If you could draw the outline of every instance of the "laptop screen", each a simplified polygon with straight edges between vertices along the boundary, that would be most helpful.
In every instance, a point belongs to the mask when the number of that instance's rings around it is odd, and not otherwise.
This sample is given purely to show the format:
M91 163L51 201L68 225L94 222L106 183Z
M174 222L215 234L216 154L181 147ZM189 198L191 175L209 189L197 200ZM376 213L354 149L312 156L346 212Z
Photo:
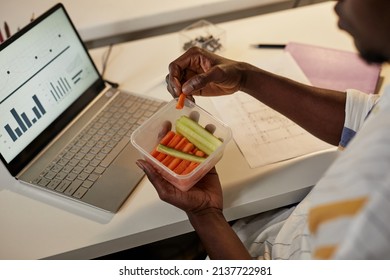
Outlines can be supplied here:
M3 162L13 165L13 169L20 169L25 161L29 160L35 155L94 98L104 85L102 80L95 66L61 4L58 4L28 26L0 45L0 110L1 114L0 127L0 154Z

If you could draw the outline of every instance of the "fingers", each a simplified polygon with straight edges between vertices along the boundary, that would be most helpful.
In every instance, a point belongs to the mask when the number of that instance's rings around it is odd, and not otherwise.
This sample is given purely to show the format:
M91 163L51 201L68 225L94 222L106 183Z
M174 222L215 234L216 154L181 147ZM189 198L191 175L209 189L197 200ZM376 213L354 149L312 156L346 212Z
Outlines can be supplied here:
M167 89L171 94L174 98L179 96L182 91L181 86L182 86L180 80L179 80L182 74L181 75L181 71L179 68L178 70L176 66L170 66L169 74L166 77Z
M222 198L222 190L217 172L214 168L211 170L196 184L188 191L182 191L175 187L167 181L154 169L152 165L144 160L137 160L136 163L145 173L157 192L160 199L188 213L189 212L199 211L200 209L213 208L222 209L223 205Z
M152 184L156 190L160 199L181 209L186 212L193 207L191 204L189 204L184 193L165 180L153 167L152 165L147 162L143 160L137 160L136 163L145 173Z
M235 61L224 58L199 48L192 48L169 65L169 73L166 78L168 91L171 93L173 97L177 97L181 92L189 96L215 96L231 94L238 90L242 81L242 71L243 65Z
M188 96L195 95L202 96L209 96L213 95L213 91L212 91L207 87L210 82L214 82L214 83L218 82L218 79L221 80L221 73L218 68L213 68L208 72L198 74L186 75L186 77L183 84L180 83L176 77L171 77L176 70L174 70L166 77L167 87L168 90L174 98L179 96L178 92L186 94Z
M224 78L223 73L218 66L214 66L207 72L199 74L186 81L182 86L182 92L186 94L196 95L203 96L209 96L220 95L217 87L213 87L213 85L218 85L224 82Z
M186 95L191 95L197 92L200 88L196 87L194 89L190 83L186 87L182 88L183 84L195 78L196 80L198 75L207 72L213 63L213 54L207 52L197 47L193 47L185 52L185 53L175 60L169 64L169 73L166 78L167 86L168 91L172 94L173 97L177 97L180 93L184 92ZM197 85L197 81L195 81L193 85Z
M191 51L187 51L182 55L178 58L170 63L168 69L169 67L169 73L166 78L168 90L174 97L177 97L182 92L181 83L182 80L185 75L185 73L186 69L190 69L192 65L191 64L191 59L192 53Z
M143 160L137 160L136 163L145 173L148 178L152 184L155 188L159 196L163 201L167 201L171 195L172 191L173 193L177 191L175 187L168 182L154 169L152 165L147 162Z

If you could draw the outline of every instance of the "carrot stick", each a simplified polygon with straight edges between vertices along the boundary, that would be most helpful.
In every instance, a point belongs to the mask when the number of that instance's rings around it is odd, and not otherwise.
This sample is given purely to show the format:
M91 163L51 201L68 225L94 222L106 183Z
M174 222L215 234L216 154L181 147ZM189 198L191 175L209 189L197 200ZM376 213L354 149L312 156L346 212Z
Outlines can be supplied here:
M166 166L168 166L175 158L173 156L167 155L166 156L166 157L160 162Z
M187 160L182 160L173 170L176 174L180 174L179 175L183 173L186 168L191 164L191 162Z
M183 152L188 153L194 148L194 144L193 144L190 142L188 142L182 149Z
M179 164L172 169L175 173L179 174L179 175L183 173L186 169L192 162L187 160L183 160L179 162ZM203 157L205 154L194 146L191 142L188 143L192 145L187 145L184 151L185 152L191 153L197 155L198 150L199 151L198 155ZM173 166L173 163L172 164Z
M157 151L155 147L151 153L152 156L156 158L156 157L161 153Z
M175 133L171 140L169 141L167 145L168 147L173 148L178 144L183 137L180 135ZM163 153L161 153L155 158L161 162L167 157L167 155Z
M173 158L173 160L166 166L170 169L173 170L184 160L177 158Z
M179 158L175 158L167 165L169 169L174 170L183 160ZM181 149L179 149L183 152L188 153L194 148L194 145L191 143L189 142ZM182 137L185 139L187 138Z
M184 108L185 98L186 100L186 95L183 93L182 92L179 96L176 106L176 109L182 109Z
M170 131L161 139L159 144L166 146L185 153L192 154L199 157L205 157L206 155L204 152L195 147L195 145L189 141L186 137L172 131ZM188 174L194 170L199 164L191 161L182 159L160 152L157 151L156 147L151 153L154 157L176 173L182 175Z
M173 148L177 150L183 150L189 142L185 137L180 136L181 138L180 140ZM175 158L175 157L168 155L161 161L164 165L168 166ZM169 147L169 144L168 145Z
M188 165L188 167L179 175L184 175L188 174L194 170L199 164L200 163L192 162Z
M156 157L157 160L161 162L162 162L162 160L168 155L161 153L159 153Z
M161 139L159 143L164 145L168 145L168 144L173 137L174 137L175 133L174 131L168 131L166 135ZM160 152L157 151L155 147L154 149L151 153L152 156L156 158L157 158L160 153Z
M184 137L181 138L180 142L173 148L180 151L184 151L188 149L188 148L185 147L192 146L193 148L193 144L188 141L189 140ZM182 160L169 155L167 155L165 159L161 162L169 168L172 169L170 166L176 165Z
M196 150L193 152L196 156L202 157L205 157L206 154L202 151L198 149L194 149Z
M174 136L175 134L175 132L171 130L172 131L168 131L166 135L160 140L160 144L167 145Z
M178 144L174 147L177 150L181 150L182 152L184 148L189 144L190 144L189 140L187 138L183 137L182 138Z
M184 136L178 135L180 134L175 134L173 138L169 142L167 145L168 147L173 148L177 145L178 145L178 144L183 137Z

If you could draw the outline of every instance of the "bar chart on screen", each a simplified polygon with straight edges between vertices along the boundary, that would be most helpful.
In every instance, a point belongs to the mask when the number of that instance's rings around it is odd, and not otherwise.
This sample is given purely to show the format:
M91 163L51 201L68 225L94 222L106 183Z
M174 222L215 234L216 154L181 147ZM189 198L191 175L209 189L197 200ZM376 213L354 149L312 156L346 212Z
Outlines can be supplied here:
M59 12L47 19L47 23L29 31L17 40L7 45L2 45L0 52L0 110L1 114L0 123L0 155L7 163L15 159L22 152L28 153L37 142L40 146L51 140L55 133L67 121L59 118L65 112L75 113L80 109L76 101L83 96L99 77L97 70L90 62L88 55L84 52L83 47L73 29L66 25L62 12ZM92 95L92 90L88 93Z
M32 117L29 117L27 112L23 112L19 113L15 108L11 108L10 112L18 126L13 129L9 123L4 126L4 128L7 132L14 143L20 137L39 120L42 116L46 114L46 111L42 104L36 95L33 95L32 97L33 103L32 101L33 106L29 115Z
M66 77L61 77L55 82L50 82L50 92L55 101L58 102L71 92L71 88L72 89L68 80Z

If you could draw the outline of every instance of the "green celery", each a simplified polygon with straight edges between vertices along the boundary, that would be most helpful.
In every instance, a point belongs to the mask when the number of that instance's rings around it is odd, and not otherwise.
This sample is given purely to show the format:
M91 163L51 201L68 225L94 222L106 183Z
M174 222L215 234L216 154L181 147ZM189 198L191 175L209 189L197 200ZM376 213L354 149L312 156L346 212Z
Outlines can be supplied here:
M204 152L209 155L217 149L221 144L222 146L222 141L220 140L196 122L186 116L181 116L176 122L176 131L184 136L198 148Z
M178 158L185 160L186 160L199 163L203 162L205 159L205 158L186 153L183 152L166 146L159 143L156 150L159 152Z

